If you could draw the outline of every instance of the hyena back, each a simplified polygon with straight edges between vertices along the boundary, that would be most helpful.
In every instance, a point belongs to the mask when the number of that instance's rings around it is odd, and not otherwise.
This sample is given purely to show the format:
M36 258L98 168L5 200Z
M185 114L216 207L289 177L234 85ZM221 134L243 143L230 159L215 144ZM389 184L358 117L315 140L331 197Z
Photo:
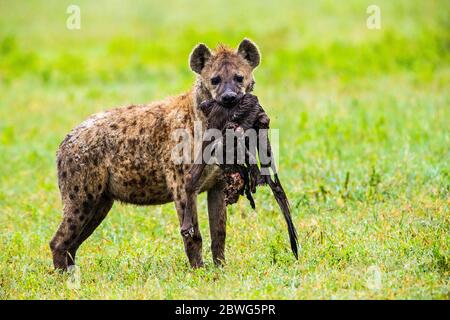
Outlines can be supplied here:
M194 128L194 120L205 124L206 119L197 109L198 104L205 99L221 99L226 103L232 103L233 97L251 91L254 82L251 72L259 62L259 55L255 46L249 40L244 40L236 51L221 46L213 54L203 45L198 45L190 56L191 69L198 74L194 89L182 95L147 105L129 106L110 110L93 115L70 132L60 145L57 155L58 180L63 206L63 220L50 243L55 268L65 270L69 266L74 264L77 249L93 232L107 215L115 200L138 205L153 205L174 202L181 226L186 211L193 217L192 235L183 237L186 253L192 268L203 265L201 253L202 240L198 225L196 209L196 197L198 192L208 191L208 211L212 242L211 246L214 262L219 265L225 261L224 252L226 229L226 211L223 192L224 183L221 178L221 170L216 166L208 166L201 178L197 192L193 195L186 193L185 186L192 163L178 164L172 161L172 151L178 143L171 134L177 129L185 129L193 142Z

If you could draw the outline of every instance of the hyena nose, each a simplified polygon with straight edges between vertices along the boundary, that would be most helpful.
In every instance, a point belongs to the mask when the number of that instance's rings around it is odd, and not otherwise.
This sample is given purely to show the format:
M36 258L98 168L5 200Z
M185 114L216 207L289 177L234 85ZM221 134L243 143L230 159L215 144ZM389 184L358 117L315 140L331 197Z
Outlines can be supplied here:
M226 105L230 105L234 104L237 100L237 95L236 93L231 91L227 91L221 96L221 100L222 104Z

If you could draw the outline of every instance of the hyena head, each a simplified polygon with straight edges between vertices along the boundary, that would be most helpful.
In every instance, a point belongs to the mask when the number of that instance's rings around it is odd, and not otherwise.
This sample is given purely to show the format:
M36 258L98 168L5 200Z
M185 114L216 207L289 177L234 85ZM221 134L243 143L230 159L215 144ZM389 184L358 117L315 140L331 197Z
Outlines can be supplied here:
M195 47L190 56L190 66L193 71L198 74L198 81L203 94L219 102L225 106L231 106L235 104L244 93L251 92L255 83L252 72L260 64L260 55L258 49L254 43L247 39L243 39L236 51L220 44L212 53L206 45L200 44Z

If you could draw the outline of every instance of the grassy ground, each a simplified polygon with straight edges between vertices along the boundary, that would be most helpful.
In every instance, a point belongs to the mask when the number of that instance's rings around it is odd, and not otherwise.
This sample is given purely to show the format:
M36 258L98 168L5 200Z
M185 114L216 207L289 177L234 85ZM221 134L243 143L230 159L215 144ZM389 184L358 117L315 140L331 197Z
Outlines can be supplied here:
M170 0L155 3L114 1L0 1L0 299L148 298L152 299L201 298L277 298L282 299L315 298L398 298L449 299L449 209L450 81L448 1L380 1L382 30L369 30L366 26L367 1L273 1L214 1L195 6ZM142 103L188 90L195 76L188 69L187 58L192 46L201 41L213 47L219 42L237 45L243 37L250 37L260 46L263 61L257 72L256 92L272 119L272 127L280 129L280 174L288 192L302 248L297 262L290 253L284 220L266 188L256 195L257 209L254 213L244 199L229 209L226 267L219 269L212 266L204 195L200 196L199 209L206 267L192 272L187 265L173 205L138 207L116 204L104 223L79 250L80 287L67 286L68 275L53 274L48 243L60 221L61 207L55 173L55 151L66 133L93 112L128 103ZM71 2L81 5L81 30L68 30L66 8Z

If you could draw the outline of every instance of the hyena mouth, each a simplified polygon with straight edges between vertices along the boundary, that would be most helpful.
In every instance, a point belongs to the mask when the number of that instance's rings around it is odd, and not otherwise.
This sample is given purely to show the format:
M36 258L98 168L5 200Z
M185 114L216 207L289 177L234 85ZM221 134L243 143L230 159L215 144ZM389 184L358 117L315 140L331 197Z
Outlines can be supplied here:
M228 100L221 99L221 101L219 103L222 107L227 108L232 108L239 104L241 100L244 95L243 93L237 93L237 94L234 98L227 101Z

